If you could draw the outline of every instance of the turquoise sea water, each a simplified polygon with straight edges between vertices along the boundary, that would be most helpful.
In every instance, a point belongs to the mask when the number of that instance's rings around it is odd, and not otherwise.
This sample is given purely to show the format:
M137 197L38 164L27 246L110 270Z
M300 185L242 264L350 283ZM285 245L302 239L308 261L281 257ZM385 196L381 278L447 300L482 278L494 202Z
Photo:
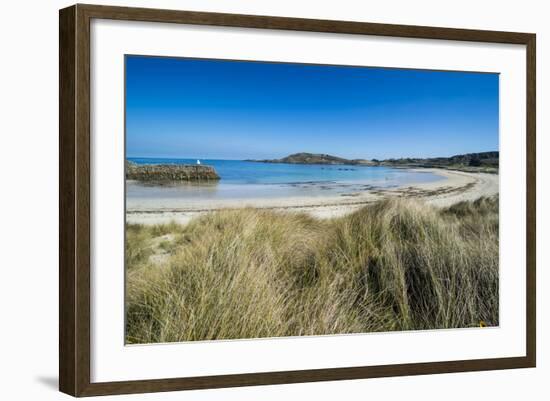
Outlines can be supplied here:
M375 188L385 188L436 181L444 178L428 172L382 167L347 165L312 165L267 163L232 160L216 160L200 159L201 164L214 167L221 178L218 183L169 183L161 186L153 184L127 183L127 196L145 198L163 197L170 198L176 197L196 199L241 199L297 196L320 196L330 194L345 195ZM197 159L139 158L127 158L137 164L196 164Z

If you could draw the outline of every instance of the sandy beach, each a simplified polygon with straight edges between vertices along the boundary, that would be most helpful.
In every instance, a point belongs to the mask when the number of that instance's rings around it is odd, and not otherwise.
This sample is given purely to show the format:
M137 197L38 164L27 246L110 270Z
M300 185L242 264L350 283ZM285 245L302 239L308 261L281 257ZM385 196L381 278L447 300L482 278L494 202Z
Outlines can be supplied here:
M295 197L263 199L219 199L206 201L202 200L162 199L155 200L145 199L127 199L127 223L152 224L159 224L174 221L181 224L186 224L192 219L210 211L248 207L264 208L276 211L297 212L304 212L319 218L330 218L346 215L369 203L391 196L397 196L420 199L437 207L445 207L464 200L474 200L482 196L489 196L497 194L499 190L499 174L474 173L441 169L422 169L423 172L430 172L445 178L435 182L411 184L394 188L374 188L345 194L308 197Z

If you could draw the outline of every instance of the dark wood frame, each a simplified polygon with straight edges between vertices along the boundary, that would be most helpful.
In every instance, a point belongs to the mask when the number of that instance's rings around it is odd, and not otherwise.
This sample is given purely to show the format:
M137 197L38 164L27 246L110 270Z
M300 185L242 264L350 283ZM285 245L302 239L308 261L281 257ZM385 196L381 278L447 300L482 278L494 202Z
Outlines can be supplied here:
M59 303L59 390L74 396L84 396L165 391L352 379L502 369L536 367L536 281L535 270L536 192L535 119L536 77L536 34L352 22L197 12L86 5L77 4L59 11L60 85L59 122L60 126L59 205L60 232L59 241L60 272ZM131 381L90 383L90 102L90 22L92 18L221 26L400 37L518 44L526 46L527 86L527 193L526 324L526 356L518 357L323 369Z

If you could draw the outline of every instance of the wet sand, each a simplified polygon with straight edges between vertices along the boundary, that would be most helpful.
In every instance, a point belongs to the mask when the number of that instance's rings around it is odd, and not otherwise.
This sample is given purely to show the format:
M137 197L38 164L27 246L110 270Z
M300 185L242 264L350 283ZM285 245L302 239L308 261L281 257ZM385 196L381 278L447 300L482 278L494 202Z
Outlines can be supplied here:
M233 199L199 200L192 201L179 199L163 199L157 200L127 199L127 223L158 224L174 221L181 224L186 224L192 219L210 211L248 207L264 208L276 211L297 212L304 212L319 218L331 218L345 215L365 205L389 196L396 196L419 199L438 207L445 207L464 200L474 200L482 196L489 196L498 194L499 188L499 174L475 173L437 169L422 169L421 171L436 174L445 178L435 182L414 184L393 188L374 188L345 194L321 196L254 199Z

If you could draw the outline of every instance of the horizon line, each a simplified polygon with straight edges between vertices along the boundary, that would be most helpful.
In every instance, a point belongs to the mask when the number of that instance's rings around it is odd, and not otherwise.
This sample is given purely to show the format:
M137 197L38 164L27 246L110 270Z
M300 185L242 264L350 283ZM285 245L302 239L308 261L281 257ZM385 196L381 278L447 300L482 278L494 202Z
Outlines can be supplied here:
M250 160L265 160L278 159L301 153L305 153L317 155L325 155L350 160L380 160L403 159L420 159L443 158L448 158L465 155L474 154L496 152L500 153L500 150L487 150L483 151L479 151L463 153L455 153L448 156L407 156L393 157L379 158L375 157L369 158L349 158L328 153L312 152L296 152L287 154L284 156L269 158L265 158L254 159L249 157L243 158L223 158L213 157L181 156L131 156L125 155L126 159L130 158L137 159L180 159L225 160L241 161Z

